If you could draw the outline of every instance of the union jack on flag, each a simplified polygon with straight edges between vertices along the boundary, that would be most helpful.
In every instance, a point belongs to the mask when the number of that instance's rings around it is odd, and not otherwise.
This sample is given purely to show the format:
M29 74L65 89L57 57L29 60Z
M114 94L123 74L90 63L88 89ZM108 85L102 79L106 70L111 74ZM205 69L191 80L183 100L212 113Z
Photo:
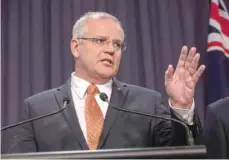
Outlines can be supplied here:
M208 47L207 51L218 50L225 54L225 56L229 57L229 15L227 11L227 9L223 1L224 0L211 0L210 18L209 21L210 28L210 32L208 36Z
M223 0L211 0L210 5L209 29L208 38L208 46L207 50L208 54L207 77L207 102L208 104L217 100L224 97L229 96L229 16L226 5L225 4Z

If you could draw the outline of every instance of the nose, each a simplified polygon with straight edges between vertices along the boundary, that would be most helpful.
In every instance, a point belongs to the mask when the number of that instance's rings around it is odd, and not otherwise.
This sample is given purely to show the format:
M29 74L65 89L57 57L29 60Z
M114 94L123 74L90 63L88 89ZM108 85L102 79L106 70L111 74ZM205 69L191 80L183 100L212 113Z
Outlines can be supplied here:
M105 53L109 53L107 54L113 55L115 52L115 48L112 42L110 41L108 41L106 46L105 49Z

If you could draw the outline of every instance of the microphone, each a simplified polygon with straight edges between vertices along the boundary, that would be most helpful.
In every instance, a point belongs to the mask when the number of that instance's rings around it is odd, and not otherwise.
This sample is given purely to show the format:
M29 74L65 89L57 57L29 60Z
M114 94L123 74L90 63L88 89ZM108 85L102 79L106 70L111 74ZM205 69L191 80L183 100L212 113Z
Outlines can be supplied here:
M192 133L189 129L187 125L183 122L173 118L170 118L156 115L143 113L141 112L133 111L121 108L119 108L115 106L111 103L109 102L107 94L102 92L102 93L99 94L100 99L105 102L106 102L110 105L115 109L120 111L127 112L140 115L151 117L167 120L172 121L178 123L184 127L186 131L186 137L188 145L192 146L194 145L194 141Z
M70 101L69 98L65 97L63 99L63 104L64 102L63 106L60 110L50 113L46 114L42 116L39 116L34 118L19 122L19 123L14 124L6 126L2 128L1 127L1 131L3 131L7 129L15 127L29 122L44 118L49 116L54 115L64 110L69 102Z

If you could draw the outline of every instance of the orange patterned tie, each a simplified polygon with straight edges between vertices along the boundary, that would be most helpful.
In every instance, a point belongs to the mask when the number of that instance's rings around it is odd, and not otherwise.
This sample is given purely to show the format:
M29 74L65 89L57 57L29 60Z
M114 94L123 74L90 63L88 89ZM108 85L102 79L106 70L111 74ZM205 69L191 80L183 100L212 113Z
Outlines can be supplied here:
M88 145L90 150L95 150L97 147L98 146L101 133L103 126L104 119L100 108L95 98L95 96L99 91L95 84L91 84L87 89L87 96L85 102L85 117L86 121L87 135Z

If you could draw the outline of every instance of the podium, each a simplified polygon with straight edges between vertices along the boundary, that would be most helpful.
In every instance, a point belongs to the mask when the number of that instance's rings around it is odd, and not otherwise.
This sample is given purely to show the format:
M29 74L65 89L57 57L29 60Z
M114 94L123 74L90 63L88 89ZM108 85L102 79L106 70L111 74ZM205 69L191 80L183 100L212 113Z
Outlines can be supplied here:
M205 158L206 154L206 147L203 145L199 145L195 146L189 146L169 147L165 147L143 148L137 148L115 149L108 149L100 150L88 151L90 150L84 151L71 151L49 152L40 152L32 153L10 154L4 154L0 157L3 159L37 159L35 158L44 159L96 159L110 159L123 158L128 159L126 158L132 159L137 158L139 159L144 158L144 159L148 158L152 159L153 158L161 158L165 159L174 158L180 158L184 159L191 158L199 159L201 158Z

